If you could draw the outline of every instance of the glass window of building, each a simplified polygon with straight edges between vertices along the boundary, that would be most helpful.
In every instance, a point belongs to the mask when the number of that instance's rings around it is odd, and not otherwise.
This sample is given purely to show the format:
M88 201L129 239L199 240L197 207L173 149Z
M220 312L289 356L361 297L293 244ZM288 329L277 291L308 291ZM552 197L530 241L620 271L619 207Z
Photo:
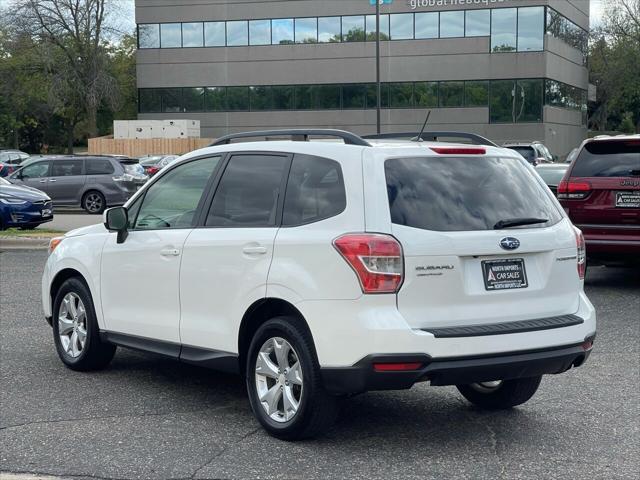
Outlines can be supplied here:
M195 22L193 23L182 23L182 47L202 47L204 44L203 22Z
M366 37L367 41L376 41L376 15L366 15ZM380 40L389 40L389 14L380 14Z
M160 24L160 30L161 48L179 48L182 46L181 29L181 23L168 23L166 24Z
M342 109L364 109L366 105L367 89L366 84L355 84L353 85L344 85L342 88Z
M268 20L253 20L249 22L249 45L271 45L271 21L267 19Z
M439 12L422 12L415 14L415 39L430 39L439 37Z
M160 26L157 24L138 24L139 48L160 48Z
M366 104L366 108L373 109L377 108L377 84L366 84L367 93ZM389 104L389 84L381 84L380 95L381 93L381 108L388 108Z
M317 18L295 18L295 43L303 43L307 44L312 43L317 43L318 39Z
M166 113L176 113L181 112L182 104L182 88L168 88L166 89L162 89L162 111Z
M274 86L270 89L272 89L273 107L276 110L290 110L294 108L294 86Z
M414 39L414 15L411 13L406 13L404 14L394 14L390 15L390 38L393 40L399 40Z
M465 84L465 107L485 107L488 105L489 89L489 81L467 81Z
M272 92L271 87L267 86L253 86L249 87L250 101L250 110L254 111L267 110L273 110L272 97Z
M227 21L227 46L248 46L248 21Z
M490 119L491 123L514 123L514 117L515 107L514 103L515 83L513 80L492 80L490 87Z
M289 44L294 44L294 21L291 17L290 19L276 19L272 20L272 44L276 45Z
M245 111L249 110L249 91L248 87L227 87L227 111Z
M318 41L321 43L334 43L341 42L341 17L320 17L318 20Z
M517 38L518 51L522 52L531 51L542 51L544 46L544 24L545 20L544 11L544 7L518 8L518 40Z
M464 82L455 82L440 82L439 87L439 103L440 107L462 107L464 104Z
M414 87L415 103L416 107L438 107L438 82L416 82Z
M342 42L365 41L365 16L344 16L342 19Z
M448 11L446 12L440 12L440 38L447 38L464 37L465 27L465 11Z
M465 37L490 36L490 10L483 9L481 10L467 10L465 13L466 18L465 23Z
M491 10L491 51L496 52L511 52L516 51L517 45L517 8L499 8Z
M148 113L161 112L161 96L158 89L139 89L139 108L141 113Z
M413 106L413 83L389 83L389 104L390 108L407 108Z
M202 112L204 109L204 88L183 88L183 103L185 112Z
M204 26L205 46L210 47L226 46L226 31L225 22L205 22Z
M227 111L226 94L226 87L207 87L205 93L205 110L214 112L217 111Z
M300 85L295 87L295 110L311 110L313 103L313 93L314 95L313 87L309 85Z
M313 109L327 110L334 109L341 109L341 90L340 85L319 85L314 87L313 92L313 101L314 99Z
M535 79L531 80L518 80L516 83L517 87L516 104L516 122L542 122L543 88L543 81L540 79Z

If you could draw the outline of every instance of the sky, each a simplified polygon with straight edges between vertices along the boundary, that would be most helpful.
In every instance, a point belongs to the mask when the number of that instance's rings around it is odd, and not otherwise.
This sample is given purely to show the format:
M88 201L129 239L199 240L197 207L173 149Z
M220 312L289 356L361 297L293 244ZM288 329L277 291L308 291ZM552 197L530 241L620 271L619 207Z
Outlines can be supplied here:
M112 2L120 4L123 9L123 30L133 30L135 27L134 0L111 0ZM601 22L605 0L591 0L591 27L596 26ZM0 0L0 7L7 5L12 0Z

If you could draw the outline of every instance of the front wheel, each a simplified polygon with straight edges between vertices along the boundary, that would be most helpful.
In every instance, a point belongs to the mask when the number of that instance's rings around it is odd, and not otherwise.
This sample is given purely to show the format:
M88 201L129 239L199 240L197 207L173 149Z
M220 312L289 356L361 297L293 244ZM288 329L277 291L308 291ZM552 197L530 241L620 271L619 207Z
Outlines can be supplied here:
M542 376L516 379L510 380L501 380L476 383L465 385L457 385L458 390L471 403L479 407L487 409L507 409L527 402L536 392L541 382Z
M255 416L268 433L283 440L294 440L316 436L333 424L337 413L337 398L327 393L323 386L320 371L311 336L306 330L299 327L294 319L286 317L278 317L268 321L260 327L254 336L248 351L246 369L246 380L250 403Z

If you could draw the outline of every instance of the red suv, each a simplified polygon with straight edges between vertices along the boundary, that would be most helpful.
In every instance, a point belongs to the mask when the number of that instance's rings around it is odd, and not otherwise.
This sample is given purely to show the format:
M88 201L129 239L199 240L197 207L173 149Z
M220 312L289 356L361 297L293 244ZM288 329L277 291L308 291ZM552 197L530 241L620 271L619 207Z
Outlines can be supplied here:
M600 263L622 265L640 264L640 135L633 136L599 137L585 141L580 148L579 154L568 170L558 187L558 198L574 224L581 229L585 237L588 257Z

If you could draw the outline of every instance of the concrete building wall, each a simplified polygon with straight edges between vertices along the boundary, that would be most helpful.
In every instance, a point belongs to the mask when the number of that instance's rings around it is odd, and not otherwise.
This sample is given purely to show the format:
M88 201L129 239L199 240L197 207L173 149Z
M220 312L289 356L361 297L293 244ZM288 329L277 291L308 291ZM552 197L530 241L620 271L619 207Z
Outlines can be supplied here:
M137 80L139 88L269 85L295 85L331 83L367 83L375 81L375 42L355 42L350 43L199 48L142 49L137 51ZM490 37L395 41L381 42L381 78L384 82L548 78L587 90L588 76L581 52L552 36L546 34L544 51L525 53L490 53ZM272 0L190 0L187 5L179 0L136 0L136 23L154 23L340 15L375 13L366 0ZM479 133L499 142L509 140L542 140L557 154L563 157L586 136L580 112L545 106L543 123L489 124L489 108L434 108L432 112L429 129L463 130ZM375 132L376 110L294 111L258 112L140 113L140 119L191 118L201 121L202 135L214 137L233 132L260 128L317 127L342 128L363 134ZM486 0L468 5L449 4L442 7L418 8L414 11L439 11L495 7L550 6L583 28L589 25L589 0ZM419 129L426 115L424 109L383 109L382 114L382 131L387 132ZM408 0L396 0L392 5L383 7L385 13L412 12Z

